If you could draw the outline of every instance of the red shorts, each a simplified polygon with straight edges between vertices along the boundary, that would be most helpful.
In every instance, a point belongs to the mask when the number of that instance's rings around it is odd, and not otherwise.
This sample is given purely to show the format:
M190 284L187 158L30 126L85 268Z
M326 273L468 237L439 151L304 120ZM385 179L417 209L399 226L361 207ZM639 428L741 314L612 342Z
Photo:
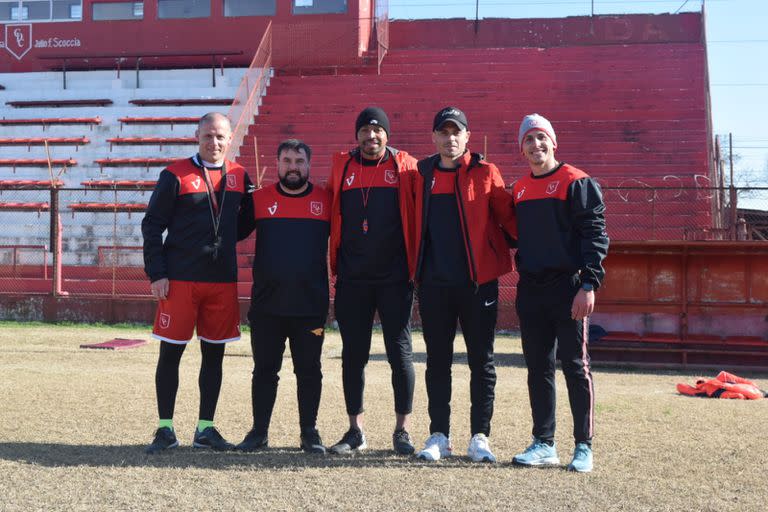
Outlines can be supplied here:
M236 283L220 283L177 281L171 280L169 284L169 292L166 299L160 301L157 309L152 333L152 337L174 344L187 344L192 337L196 327L198 339L212 343L223 343L240 340L240 315Z

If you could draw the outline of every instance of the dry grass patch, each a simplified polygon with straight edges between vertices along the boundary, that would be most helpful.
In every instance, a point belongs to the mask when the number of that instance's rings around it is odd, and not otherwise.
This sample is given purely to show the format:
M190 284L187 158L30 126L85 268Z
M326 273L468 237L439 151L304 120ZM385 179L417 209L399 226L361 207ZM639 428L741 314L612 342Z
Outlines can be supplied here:
M456 457L434 464L394 456L390 449L393 419L390 379L380 334L376 335L367 375L366 429L370 450L352 458L306 456L298 450L298 417L290 358L287 352L270 437L270 451L254 454L215 454L190 449L197 413L199 346L194 341L184 354L175 423L182 446L172 453L151 457L142 454L156 423L153 373L157 354L156 343L126 351L82 350L78 345L117 337L149 339L147 328L28 325L0 324L0 368L3 402L0 430L0 510L355 510L359 511L464 510L601 510L763 511L768 498L765 480L768 458L765 437L768 401L750 402L695 399L676 395L674 383L693 380L693 373L622 371L596 368L597 404L596 471L587 475L570 474L561 469L529 470L510 466L511 457L529 443L530 415L519 339L499 336L497 401L491 441L500 463L492 466L472 464L465 456L469 435L468 373L461 339L456 341L458 364L454 365L453 434ZM237 443L250 427L250 349L245 339L228 347L216 424L228 439ZM346 427L341 386L340 340L337 333L330 332L324 350L324 387L318 427L328 445L339 439ZM424 377L424 343L416 332L417 384L412 433L420 445L428 434ZM560 457L566 464L572 449L570 417L563 379L559 375L558 440ZM766 374L746 374L768 387Z

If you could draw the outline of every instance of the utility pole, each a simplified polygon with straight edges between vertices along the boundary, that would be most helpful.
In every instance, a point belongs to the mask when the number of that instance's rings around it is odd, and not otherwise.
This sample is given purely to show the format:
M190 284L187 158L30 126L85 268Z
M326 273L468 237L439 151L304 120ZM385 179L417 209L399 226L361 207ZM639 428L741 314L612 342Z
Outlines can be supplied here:
M734 183L733 154L732 133L729 133L729 154L730 176L730 185L729 189L730 195L730 223L729 230L731 234L731 240L737 240L737 201L738 203L737 192Z
M474 30L476 36L478 34L479 26L479 0L476 0L476 15L475 17Z

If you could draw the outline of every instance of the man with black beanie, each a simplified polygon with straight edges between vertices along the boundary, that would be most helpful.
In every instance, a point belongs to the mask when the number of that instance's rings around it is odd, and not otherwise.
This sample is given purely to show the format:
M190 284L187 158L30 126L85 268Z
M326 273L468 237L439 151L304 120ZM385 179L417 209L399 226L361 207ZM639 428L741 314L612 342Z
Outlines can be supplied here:
M379 107L367 107L358 116L354 125L358 147L334 155L328 188L331 195L330 265L332 273L336 275L335 314L342 339L342 376L349 428L340 441L328 450L333 453L343 454L361 450L367 446L363 428L364 371L369 358L374 314L378 312L382 327L387 358L391 368L396 419L392 445L398 454L412 454L414 449L407 427L413 399L414 373L409 322L413 298L413 287L409 280L413 259L410 231L413 204L412 183L416 160L404 152L388 146L390 123L386 113Z

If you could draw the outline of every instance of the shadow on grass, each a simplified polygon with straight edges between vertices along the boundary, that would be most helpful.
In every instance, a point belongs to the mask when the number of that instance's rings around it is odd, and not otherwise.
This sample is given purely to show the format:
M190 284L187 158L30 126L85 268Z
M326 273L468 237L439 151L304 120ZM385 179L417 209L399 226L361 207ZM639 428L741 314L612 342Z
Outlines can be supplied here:
M463 468L478 465L466 457L456 456L437 462L427 462L411 457L398 456L388 450L368 450L348 456L304 454L299 448L277 447L251 453L227 452L215 452L183 446L163 453L152 455L144 454L145 445L73 445L50 443L5 442L0 444L0 460L46 467L73 467L77 466L100 467L152 467L222 469L237 468L262 470L295 471L318 468L360 468L367 467L386 468L432 466Z
M522 354L496 353L494 357L496 367L515 367L526 368L525 362ZM467 356L466 352L455 352L453 358L453 364L467 364ZM426 352L413 352L413 359L415 363L426 363ZM385 354L378 353L369 355L369 361L382 361L386 362L387 358ZM333 357L340 360L341 355Z

